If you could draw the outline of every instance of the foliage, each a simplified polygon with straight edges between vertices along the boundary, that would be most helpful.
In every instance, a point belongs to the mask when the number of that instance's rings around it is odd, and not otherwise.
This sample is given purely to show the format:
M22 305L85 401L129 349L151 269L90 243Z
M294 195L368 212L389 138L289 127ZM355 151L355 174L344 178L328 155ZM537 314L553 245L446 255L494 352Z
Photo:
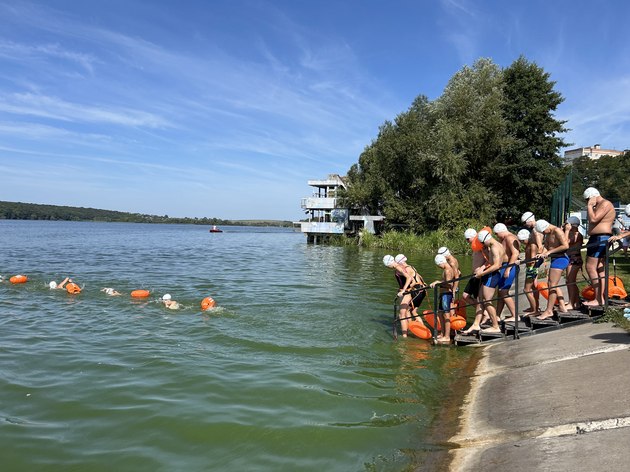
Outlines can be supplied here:
M614 202L630 203L630 151L626 151L625 153L619 156L604 156L596 160L591 159L585 156L575 159L572 164L573 168L573 194L581 199L582 194L585 188L592 186L598 189L602 196Z
M555 84L541 68L521 57L503 71L489 59L479 59L471 67L465 66L452 77L441 96L432 102L422 95L416 98L409 109L381 126L377 138L368 145L348 173L349 188L341 197L346 205L374 214L383 214L390 227L402 226L419 233L440 229L451 232L482 222L507 221L527 210L547 214L553 190L563 176L558 151L566 144L556 135L565 131L564 123L553 118L553 112L562 101L561 95L553 89Z
M159 223L168 223L210 225L233 225L256 226L282 226L291 227L293 223L286 221L247 220L243 221L227 220L215 218L172 218L167 215L162 216L122 212L89 208L62 206L0 201L0 219L41 220L93 221L112 222Z
M417 234L411 231L387 231L378 236L371 234L366 231L362 230L357 238L340 237L331 239L332 244L339 245L357 245L364 248L368 248L372 249L376 248L383 249L393 252L399 252L423 254L434 254L436 249L441 246L447 246L453 253L464 254L470 252L470 246L467 244L462 235L457 236L452 233L443 230L439 230L422 234Z
M624 329L630 332L630 319L625 318L622 309L609 307L605 312L603 316L596 321L596 323L611 323Z

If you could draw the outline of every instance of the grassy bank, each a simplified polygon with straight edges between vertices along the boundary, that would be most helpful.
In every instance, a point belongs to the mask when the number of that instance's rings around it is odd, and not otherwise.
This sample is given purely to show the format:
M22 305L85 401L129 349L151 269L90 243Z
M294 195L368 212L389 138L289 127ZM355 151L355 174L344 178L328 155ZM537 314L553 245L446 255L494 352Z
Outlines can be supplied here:
M463 254L470 252L470 247L463 236L463 230L459 236L442 230L435 231L422 234L416 234L408 231L404 232L396 231L387 231L377 236L364 231L360 232L358 237L353 237L339 236L331 240L332 244L351 246L356 246L373 249L382 249L393 252L404 252L422 254L435 254L437 249L442 246L447 246L452 253Z

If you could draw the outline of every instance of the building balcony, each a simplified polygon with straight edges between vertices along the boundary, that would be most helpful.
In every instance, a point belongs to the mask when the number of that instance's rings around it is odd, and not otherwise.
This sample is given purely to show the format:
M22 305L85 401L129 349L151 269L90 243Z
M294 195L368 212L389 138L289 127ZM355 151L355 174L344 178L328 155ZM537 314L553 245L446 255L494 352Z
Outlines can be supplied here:
M331 210L336 208L337 199L329 197L307 197L301 199L301 208L311 210Z
M345 227L344 223L324 222L300 222L300 229L302 233L308 233L331 234L344 234Z

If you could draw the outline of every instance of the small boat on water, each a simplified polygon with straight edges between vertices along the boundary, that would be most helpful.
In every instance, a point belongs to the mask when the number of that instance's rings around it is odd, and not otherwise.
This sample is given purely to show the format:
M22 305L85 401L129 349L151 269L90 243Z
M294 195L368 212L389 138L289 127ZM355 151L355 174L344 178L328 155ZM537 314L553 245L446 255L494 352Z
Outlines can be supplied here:
M218 226L215 225L213 225L209 232L214 233L219 233L224 232L220 229L216 227Z

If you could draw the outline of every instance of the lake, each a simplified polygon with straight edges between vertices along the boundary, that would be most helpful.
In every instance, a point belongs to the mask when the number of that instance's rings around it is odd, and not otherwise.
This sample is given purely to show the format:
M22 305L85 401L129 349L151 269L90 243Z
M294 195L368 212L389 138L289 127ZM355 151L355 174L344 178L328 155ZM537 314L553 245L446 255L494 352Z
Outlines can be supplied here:
M469 349L435 346L415 338L392 340L393 299L397 287L391 271L382 265L383 252L355 248L306 245L305 235L281 228L223 227L224 233L209 233L205 226L0 220L0 273L7 278L20 272L30 277L24 285L0 284L0 448L4 470L171 471L175 470L312 471L386 471L413 470L437 445L430 429L449 390L471 353ZM69 276L84 289L79 295L49 289L47 282ZM432 258L408 258L429 282L438 275ZM179 311L167 310L158 299L167 292L183 306ZM132 300L128 294L134 289L149 289L152 295L146 300ZM200 301L209 295L217 301L217 309L200 312ZM110 298L99 289L112 286L124 295Z

